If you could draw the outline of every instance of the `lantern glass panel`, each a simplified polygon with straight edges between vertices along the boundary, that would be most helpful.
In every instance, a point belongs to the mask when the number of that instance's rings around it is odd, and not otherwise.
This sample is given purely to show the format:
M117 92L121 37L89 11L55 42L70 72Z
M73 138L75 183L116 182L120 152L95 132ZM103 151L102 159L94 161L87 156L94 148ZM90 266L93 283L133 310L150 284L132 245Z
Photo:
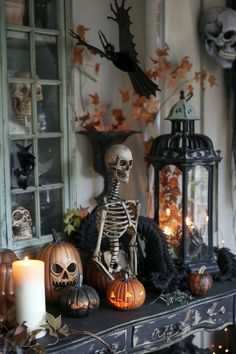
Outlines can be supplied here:
M203 166L197 165L188 170L188 191L187 214L186 218L187 236L187 256L190 261L201 261L208 258L208 253L208 196L209 174L208 170Z
M182 199L183 195L182 186L182 181L183 177L182 172L177 166L173 165L166 165L159 171L159 179L160 183L159 188L159 223L160 227L166 236L170 247L170 252L173 259L179 259L181 255L182 241Z

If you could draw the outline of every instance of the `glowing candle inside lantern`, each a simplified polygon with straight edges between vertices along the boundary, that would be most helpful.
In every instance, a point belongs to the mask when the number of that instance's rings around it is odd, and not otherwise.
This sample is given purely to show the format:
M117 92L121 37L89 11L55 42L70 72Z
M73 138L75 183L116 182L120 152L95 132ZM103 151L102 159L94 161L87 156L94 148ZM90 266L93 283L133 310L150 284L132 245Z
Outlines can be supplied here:
M170 227L166 226L165 225L163 232L164 230L164 232L167 236L171 235L171 231Z
M15 288L16 312L16 319L19 324L25 321L29 331L30 332L45 323L46 312L45 297L44 269L44 262L39 260L29 260L27 257L23 260L19 260L12 263L14 284ZM38 337L44 335L44 331L39 333Z
M166 211L166 215L169 216L170 216L171 212L169 208L167 208Z

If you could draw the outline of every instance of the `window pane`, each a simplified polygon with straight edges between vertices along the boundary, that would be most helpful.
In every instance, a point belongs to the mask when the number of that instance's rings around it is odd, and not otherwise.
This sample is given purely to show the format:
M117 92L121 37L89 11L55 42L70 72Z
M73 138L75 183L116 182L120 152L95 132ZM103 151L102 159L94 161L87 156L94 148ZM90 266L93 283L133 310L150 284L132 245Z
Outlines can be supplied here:
M38 131L40 132L59 132L60 130L60 125L59 102L59 87L57 86L43 86L42 88L43 96L43 100L37 105L37 109Z
M11 83L9 86L9 129L11 134L27 134L32 133L32 85L28 83ZM21 74L24 75L24 73Z
M28 24L28 0L17 0L19 1L13 0L6 0L5 3L6 23L6 24L11 25L23 25L27 26Z
M23 193L25 194L13 195L12 198L12 218L13 240L17 241L28 239L35 236L35 199L33 193Z
M34 172L35 159L32 152L32 141L30 140L25 141L21 140L16 141L12 141L10 149L11 149L10 158L11 180L11 189L20 188L25 189L29 186L34 185Z
M169 248L172 258L177 259L181 256L182 246L182 217L181 219L182 211L182 172L174 165L166 165L160 172L160 182L159 205L160 205L159 212L160 227L164 233L168 241L170 247Z
M8 31L7 34L7 64L8 76L12 77L13 75L14 77L16 73L23 72L30 72L30 52L29 35L26 33L12 31Z
M58 66L57 57L58 59L57 52L57 42L56 37L43 35L36 35L36 71L40 79L58 79Z
M57 27L57 13L58 15L57 4L58 0L50 0L52 1L44 0L35 0L35 25L36 27L52 29L56 29Z
M39 139L38 144L38 148L39 170L39 184L41 185L57 183L61 183L61 159L60 138L45 138L43 139Z
M46 235L51 234L51 231L53 228L58 232L62 231L62 222L63 218L62 205L62 201L61 190L46 190L48 191L44 191L40 192L40 199L41 221L41 233L42 235Z
M188 236L188 247L187 251L190 261L202 261L207 259L208 255L208 177L208 171L205 167L197 165L192 168L188 173L188 214L186 222L187 226Z

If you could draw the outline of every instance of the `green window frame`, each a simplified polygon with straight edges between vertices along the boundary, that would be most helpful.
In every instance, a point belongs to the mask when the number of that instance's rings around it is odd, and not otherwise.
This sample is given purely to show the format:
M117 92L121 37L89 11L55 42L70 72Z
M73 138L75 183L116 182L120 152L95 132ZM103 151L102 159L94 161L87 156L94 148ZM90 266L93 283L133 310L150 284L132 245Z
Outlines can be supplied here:
M57 19L56 28L46 28L36 23L36 6L38 2L34 0L24 0L28 10L27 24L6 23L5 1L0 1L0 20L1 26L0 53L1 57L0 68L1 77L0 92L0 104L1 108L0 129L1 138L0 145L0 166L1 170L0 179L0 246L18 250L37 247L52 240L49 228L55 222L59 232L63 232L63 214L67 208L76 206L75 140L74 127L72 116L73 110L73 89L71 51L71 44L69 38L69 28L71 28L72 10L72 2L67 0L52 0L48 3L55 5ZM28 130L16 131L11 125L11 117L10 98L11 87L17 87L25 84L30 87L31 97L31 113L26 122L30 121ZM35 157L35 166L33 171L29 176L30 182L25 189L13 183L13 162L18 155L12 152L13 147L22 146L26 147L32 144L30 151ZM12 217L13 207L20 206L22 201L26 201L23 207L27 208L27 202L31 204L31 216L33 221L32 230L33 237L26 239L14 236L12 225ZM45 101L47 96L56 97L57 107L57 114L51 110L54 126L49 129L39 130L39 113L40 107L37 101L37 87L41 87ZM29 77L20 76L9 70L9 53L13 56L22 50L21 45L29 49ZM42 200L46 196L51 201L54 197L54 202L48 202L48 207L44 211ZM48 179L43 179L41 170L48 167ZM39 77L37 71L40 66L46 74ZM44 49L49 47L48 52L48 57L44 58ZM56 63L56 68L50 65L50 61ZM18 61L22 60L22 68L25 64L22 56ZM47 123L51 115L47 114ZM44 161L40 162L43 155ZM48 65L52 70L47 69Z

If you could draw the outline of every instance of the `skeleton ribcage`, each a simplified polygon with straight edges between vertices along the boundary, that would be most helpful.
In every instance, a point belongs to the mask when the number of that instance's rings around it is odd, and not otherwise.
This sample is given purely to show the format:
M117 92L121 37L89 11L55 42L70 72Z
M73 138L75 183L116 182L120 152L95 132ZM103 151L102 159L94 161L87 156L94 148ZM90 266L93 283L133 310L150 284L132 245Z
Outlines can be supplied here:
M109 246L112 256L110 265L111 269L116 262L119 250L119 239L127 230L132 236L136 234L136 202L128 201L117 201L115 202L104 203L97 211L97 227L100 231L101 223L101 214L102 210L106 210L105 222L104 220L103 231L102 236L109 238Z

